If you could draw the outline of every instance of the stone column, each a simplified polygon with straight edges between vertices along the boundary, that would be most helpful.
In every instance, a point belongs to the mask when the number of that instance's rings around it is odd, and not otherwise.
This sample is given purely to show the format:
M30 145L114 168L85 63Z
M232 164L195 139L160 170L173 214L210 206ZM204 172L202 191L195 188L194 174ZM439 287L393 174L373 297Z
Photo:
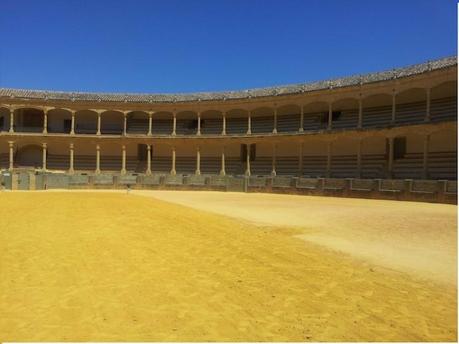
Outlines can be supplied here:
M176 112L173 112L173 130L171 135L174 136L176 135Z
M332 150L332 146L333 144L331 140L329 141L327 141L327 160L326 173L326 177L329 178L330 178L331 174L331 168Z
M332 103L329 103L328 114L328 128L326 129L331 130L332 128L332 116L333 112L332 111Z
M42 143L42 170L45 171L47 170L47 145L46 143Z
M10 127L9 132L12 133L14 132L14 109L10 109Z
M96 174L100 174L101 170L100 172L100 146L98 145L96 145L96 168L95 172Z
M428 170L428 162L429 154L430 138L430 134L426 134L424 137L423 150L423 177L424 179L428 179L429 175Z
M426 107L425 122L429 122L430 121L431 113L430 115L431 99L431 90L432 89L428 88L426 90Z
M389 137L388 140L389 140L389 144L388 161L387 174L388 178L392 178L394 151L394 137Z
M222 115L222 130L221 135L226 135L226 112L223 112Z
M298 173L300 177L303 175L303 147L304 143L305 142L301 141L299 147L299 152L298 169Z
M14 145L14 141L8 141L9 147L9 171L12 171L14 167L14 149L13 151Z
M220 174L221 176L225 176L226 175L225 162L225 148L223 145L221 155L221 167Z
M363 124L363 102L361 97L360 96L358 101L359 105L358 120L358 127L359 129L362 128Z
M299 132L303 132L304 130L304 107L303 104L300 108L300 121Z
M44 112L43 123L43 129L42 133L45 134L47 134L48 130L47 129L48 117L47 115L48 109L44 109L43 112Z
M362 162L362 143L363 139L361 138L358 139L357 154L357 177L360 178L361 178Z
M121 175L125 175L127 171L126 170L126 146L124 145L122 145L122 162Z
M196 169L195 173L196 175L200 175L201 174L200 167L200 157L201 159L200 152L200 148L198 145L196 155Z
M170 173L172 175L176 175L176 166L175 168L176 162L176 153L175 146L173 146L172 149L172 165Z
M272 169L271 174L274 178L275 177L277 173L276 170L276 145L274 142L272 145Z
M249 176L251 175L250 166L250 149L251 145L250 144L246 144L246 169L245 173L248 177Z
M274 118L273 129L272 133L275 134L277 134L277 108L275 108L274 111Z
M151 145L147 145L147 166L146 173L147 175L151 175L152 174L151 167Z
M127 113L125 112L123 112L124 121L123 124L123 136L126 136L127 134Z
M73 135L75 134L75 117L76 113L77 112L73 111L71 113L71 129L70 134Z
M197 133L196 133L198 136L201 135L201 115L199 111L197 114Z
M152 119L153 113L150 112L148 115L149 115L148 126L148 131L147 135L150 136L152 136Z
M251 133L251 113L252 112L248 111L248 126L247 133L245 134L250 135Z
M97 135L101 135L101 113L99 110L97 113L98 117L97 118Z
M392 97L392 112L391 123L393 124L395 123L396 115L396 94L395 90L393 90Z
M71 174L75 173L74 172L74 144L72 143L71 142L69 147L70 155L70 161L68 173Z

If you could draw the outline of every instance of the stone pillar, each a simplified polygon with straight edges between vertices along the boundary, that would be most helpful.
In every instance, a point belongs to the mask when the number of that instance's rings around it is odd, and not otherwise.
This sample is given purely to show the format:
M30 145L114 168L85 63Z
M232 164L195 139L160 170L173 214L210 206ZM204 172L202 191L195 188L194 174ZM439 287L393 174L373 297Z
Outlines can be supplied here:
M359 105L358 120L358 127L359 129L362 128L363 124L363 102L361 97L360 96L358 101Z
M48 130L47 129L48 117L47 115L48 109L44 109L43 112L44 112L43 123L43 129L42 133L45 134L47 134Z
M173 130L171 135L174 136L176 135L176 112L173 112Z
M392 97L392 111L391 124L393 124L395 123L396 115L396 95L395 90L393 90Z
M251 133L251 113L252 112L248 111L248 126L247 133L245 134L250 135Z
M272 169L271 174L274 178L275 177L277 173L276 172L276 145L274 142L272 145Z
M393 165L394 149L394 137L390 137L389 139L388 137L389 143L388 161L387 172L387 176L388 178L392 178Z
M362 166L362 143L363 139L361 138L358 139L357 154L357 177L360 178L361 178L362 172L361 174Z
M201 115L199 111L197 114L197 133L196 133L198 136L201 135Z
M151 175L152 174L151 167L151 145L147 145L147 166L146 173L147 175Z
M175 168L176 162L176 153L175 146L173 146L172 149L172 165L170 173L172 175L176 175L176 166Z
M200 148L198 145L196 155L196 169L195 173L196 175L200 175L201 174L200 167Z
M221 135L226 135L226 112L223 112L222 115L222 130Z
M423 177L424 179L428 179L429 175L428 170L428 162L429 154L430 138L430 134L426 134L424 137L423 152Z
M300 108L300 121L299 132L304 132L304 108L303 104Z
M124 121L123 126L123 136L126 136L127 134L127 113L125 112L123 112Z
M76 113L77 112L73 111L71 113L71 129L70 134L73 135L75 134L75 117Z
M331 168L332 150L332 145L333 145L332 141L327 141L327 160L326 173L326 177L329 178L330 178L331 174Z
M14 109L10 109L10 125L9 132L12 133L14 132Z
M47 170L47 145L46 143L42 143L42 170L45 171Z
M272 133L275 134L277 134L277 108L275 108L274 111L274 118L273 129Z
M126 146L124 145L122 145L122 162L121 175L125 175L126 173Z
M98 114L97 121L97 135L101 135L101 112L99 111L96 113Z
M221 155L221 167L220 174L221 176L225 176L226 175L225 162L225 148L223 145Z
M147 134L148 136L152 136L152 119L153 113L150 112L148 115L149 115L148 124L148 132Z
M302 141L301 140L299 147L299 152L298 169L298 173L300 177L303 175L303 146L304 142Z
M426 90L426 107L425 122L429 122L430 120L431 114L430 116L431 98L431 90L432 89L428 88Z
M72 143L71 142L69 147L70 155L70 161L68 173L71 174L75 173L74 172L74 144Z
M332 113L333 115L332 108L332 103L329 103L328 114L328 125L327 129L330 130L332 129Z
M14 141L8 141L9 147L9 171L12 171L14 167Z
M245 172L246 176L250 176L251 175L250 164L250 149L251 145L250 144L246 144L246 170Z
M96 168L95 172L96 174L100 174L101 170L100 172L100 146L98 145L96 145Z

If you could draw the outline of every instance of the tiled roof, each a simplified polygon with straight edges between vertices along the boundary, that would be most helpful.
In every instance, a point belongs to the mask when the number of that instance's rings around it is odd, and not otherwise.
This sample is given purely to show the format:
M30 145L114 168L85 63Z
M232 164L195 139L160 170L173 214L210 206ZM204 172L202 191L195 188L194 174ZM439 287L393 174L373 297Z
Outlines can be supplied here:
M275 96L290 95L332 88L337 88L360 85L406 77L455 66L457 65L457 57L453 56L445 58L411 66L380 72L309 83L297 84L245 90L238 91L216 92L183 93L173 94L119 93L64 92L58 91L29 90L23 89L0 88L0 97L5 97L27 99L64 100L78 101L146 103L161 103L184 102L216 100L229 100Z

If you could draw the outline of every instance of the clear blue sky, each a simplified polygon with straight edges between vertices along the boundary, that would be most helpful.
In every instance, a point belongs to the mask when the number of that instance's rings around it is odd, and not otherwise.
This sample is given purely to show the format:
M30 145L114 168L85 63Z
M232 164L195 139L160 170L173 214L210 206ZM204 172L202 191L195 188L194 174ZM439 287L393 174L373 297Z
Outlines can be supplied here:
M87 91L128 92L182 92L242 89L319 80L388 69L456 54L457 47L456 26L457 16L456 1L446 0L277 0L180 0L155 1L150 0L0 0L0 87Z

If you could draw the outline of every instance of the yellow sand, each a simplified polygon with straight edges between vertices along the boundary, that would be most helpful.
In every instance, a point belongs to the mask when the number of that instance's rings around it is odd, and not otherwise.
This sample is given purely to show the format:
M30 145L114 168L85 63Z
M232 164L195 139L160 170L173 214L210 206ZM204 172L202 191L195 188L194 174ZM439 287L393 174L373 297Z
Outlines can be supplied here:
M30 192L26 193L0 193L0 341L204 341L208 340L229 341L342 341L346 340L385 341L456 341L457 304L455 284L440 280L430 279L383 267L296 237L303 234L302 229L282 228L265 228L223 216L144 197L115 193ZM435 220L427 216L423 219L436 228Z

